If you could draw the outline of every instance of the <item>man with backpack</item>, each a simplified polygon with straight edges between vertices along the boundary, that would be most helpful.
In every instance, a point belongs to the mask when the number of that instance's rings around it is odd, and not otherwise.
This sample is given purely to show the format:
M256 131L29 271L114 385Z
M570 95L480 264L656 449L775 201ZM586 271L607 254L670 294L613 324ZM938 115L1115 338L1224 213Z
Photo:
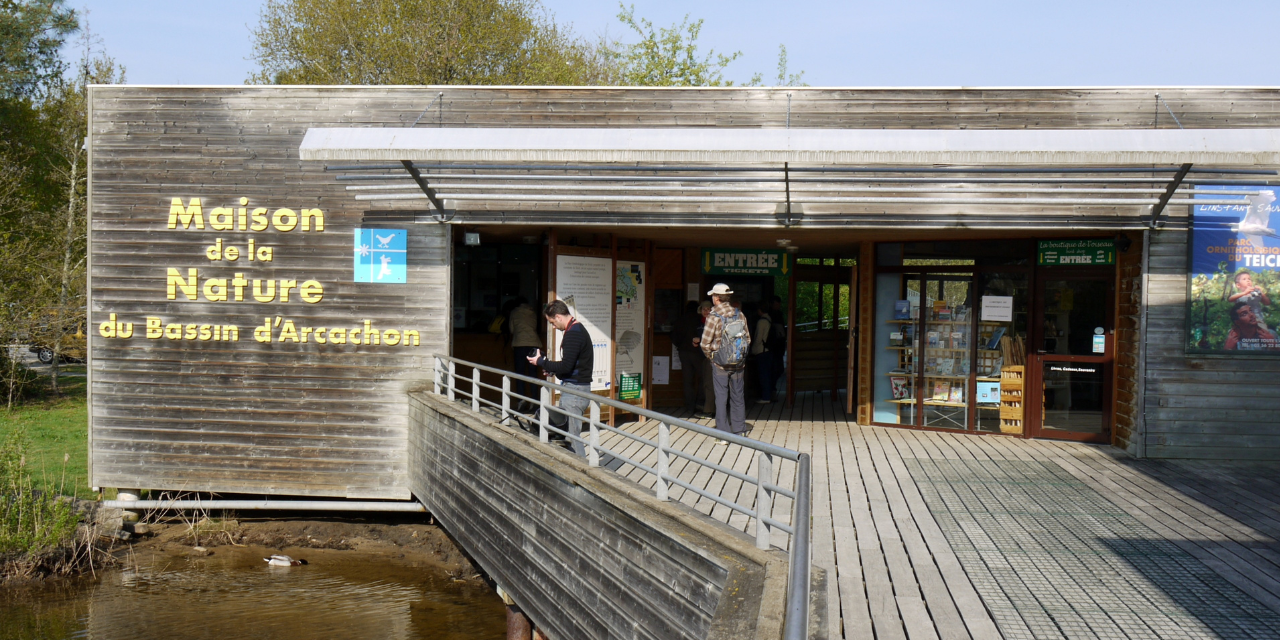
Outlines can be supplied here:
M709 292L713 307L707 319L699 345L711 364L716 406L716 429L741 435L746 430L744 389L745 367L751 340L746 317L730 304L732 292L726 284L718 283Z

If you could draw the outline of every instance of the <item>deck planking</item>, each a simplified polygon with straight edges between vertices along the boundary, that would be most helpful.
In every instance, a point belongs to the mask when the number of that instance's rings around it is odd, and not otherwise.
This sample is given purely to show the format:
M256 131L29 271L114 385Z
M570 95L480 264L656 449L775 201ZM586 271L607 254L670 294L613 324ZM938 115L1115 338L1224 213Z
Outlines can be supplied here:
M862 426L824 395L809 392L788 408L780 403L748 407L749 437L809 453L812 461L812 548L814 564L828 571L829 637L889 640L994 640L998 638L1089 638L1227 636L1241 633L1264 638L1280 624L1280 550L1274 545L1280 530L1280 465L1135 460L1112 448L1074 443ZM1093 518L1093 510L1102 509L1101 527L1112 526L1120 540L1133 526L1176 550L1203 590L1239 589L1234 601L1258 619L1226 622L1181 599L1170 605L1173 586L1139 577L1122 559L1076 549L1085 542L1067 540L1053 522L997 520L1004 514L1032 508L1053 515L1059 482L1101 500L1074 517ZM756 474L756 454L737 445L717 446L714 438L676 428L672 433L673 445L743 473ZM705 490L755 509L755 486L676 458L671 473ZM672 487L671 498L753 536L754 520L684 488ZM652 466L657 453L615 434L602 435L602 443ZM964 535L939 523L938 496L929 497L938 487L954 498ZM971 549L1004 547L1015 569L976 563ZM1115 593L1145 594L1155 603L1129 602L1142 619L1112 610ZM795 463L777 460L774 471L780 486L792 486ZM617 471L652 489L653 476L623 463ZM643 420L622 428L656 440L657 423ZM788 523L792 501L778 495L772 517ZM915 469L928 469L942 484L923 485ZM1019 553L1036 559L1034 570L1018 567ZM780 548L788 548L787 536L775 531L770 540ZM1133 525L1107 524L1107 516ZM1058 576L1053 580L1037 580L1040 574ZM714 419L696 420L713 428Z

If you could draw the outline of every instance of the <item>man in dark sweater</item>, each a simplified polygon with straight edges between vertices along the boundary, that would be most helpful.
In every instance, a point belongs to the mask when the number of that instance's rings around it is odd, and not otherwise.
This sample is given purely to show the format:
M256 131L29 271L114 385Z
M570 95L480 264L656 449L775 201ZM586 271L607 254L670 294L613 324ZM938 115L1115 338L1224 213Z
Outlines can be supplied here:
M539 351L528 357L529 362L555 375L564 387L590 394L594 359L592 340L586 328L576 321L563 301L557 300L546 305L543 310L544 316L556 329L564 332L561 341L561 360L552 361ZM580 436L582 429L581 417L589 405L589 399L574 394L562 392L558 406L569 414L566 431L574 436ZM582 441L571 439L573 451L584 458L586 451ZM553 413L552 422L560 422Z

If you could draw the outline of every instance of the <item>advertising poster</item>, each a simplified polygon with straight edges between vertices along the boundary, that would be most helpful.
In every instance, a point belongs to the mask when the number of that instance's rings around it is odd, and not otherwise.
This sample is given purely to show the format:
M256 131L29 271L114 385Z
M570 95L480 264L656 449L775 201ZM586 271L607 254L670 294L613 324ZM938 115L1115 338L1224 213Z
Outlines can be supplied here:
M571 313L587 330L592 339L594 359L591 390L610 389L610 368L611 358L609 337L612 330L613 292L612 259L591 257L559 255L556 261L556 296L567 304ZM560 345L563 333L555 330L555 359L560 357Z
M1249 355L1280 355L1280 342L1276 336L1276 325L1280 323L1280 262L1280 240L1271 217L1276 208L1275 187L1233 186L1200 187L1200 189L1254 192L1259 195L1240 194L1241 205L1198 205L1193 207L1193 220L1189 243L1189 285L1187 314L1187 353Z
M615 271L615 300L616 308L614 333L616 352L616 372L618 376L643 373L645 352L645 295L644 262L617 261Z

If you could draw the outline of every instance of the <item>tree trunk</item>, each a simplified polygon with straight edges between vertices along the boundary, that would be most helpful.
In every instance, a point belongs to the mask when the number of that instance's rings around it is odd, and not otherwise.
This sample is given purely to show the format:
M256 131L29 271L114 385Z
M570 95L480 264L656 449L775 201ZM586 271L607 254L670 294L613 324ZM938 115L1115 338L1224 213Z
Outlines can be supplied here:
M60 360L60 345L70 331L66 324L72 315L67 307L68 303L71 269L75 239L75 225L77 214L78 163L80 151L74 147L76 142L73 138L71 145L73 150L68 191L68 203L66 217L63 264L61 271L59 297L57 309L57 339L52 347L53 354L51 382L52 390L55 394L60 394L59 384Z

